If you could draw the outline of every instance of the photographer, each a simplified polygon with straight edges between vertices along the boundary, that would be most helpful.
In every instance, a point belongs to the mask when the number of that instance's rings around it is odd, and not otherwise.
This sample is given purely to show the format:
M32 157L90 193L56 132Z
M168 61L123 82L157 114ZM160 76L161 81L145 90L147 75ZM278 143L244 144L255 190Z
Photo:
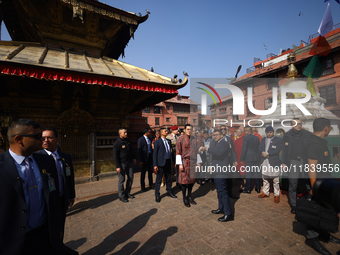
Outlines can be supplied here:
M321 173L317 171L318 167L327 164L327 165L331 164L331 160L329 150L328 152L327 142L324 138L329 134L332 129L331 124L329 119L323 118L314 119L313 126L314 131L312 136L307 150L308 166L310 183L312 188L313 188L317 180L325 178L331 178L331 175L329 171ZM307 230L306 239L305 243L316 251L322 254L332 254L318 241L330 242L340 244L340 239L333 237L329 232L323 231L319 229L314 229L308 226L307 225ZM311 190L309 195L313 196L313 190Z

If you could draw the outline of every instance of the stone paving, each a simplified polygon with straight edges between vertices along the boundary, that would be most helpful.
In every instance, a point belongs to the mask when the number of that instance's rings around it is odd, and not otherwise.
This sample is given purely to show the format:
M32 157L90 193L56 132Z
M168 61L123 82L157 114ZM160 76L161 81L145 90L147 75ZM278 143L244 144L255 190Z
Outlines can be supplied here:
M304 244L305 226L293 220L295 216L291 214L286 192L282 192L280 203L275 204L273 194L268 198L260 199L255 191L250 194L240 194L240 199L231 201L235 212L235 221L223 223L216 221L221 215L213 215L210 210L217 209L217 196L214 183L209 183L203 186L195 185L193 191L193 196L197 204L187 208L183 205L181 191L177 188L173 188L174 192L179 198L175 199L165 196L165 187L161 187L161 203L155 203L154 189L142 193L139 184L140 173L136 173L132 193L136 197L123 204L118 198L117 178L106 180L76 185L76 203L68 212L64 240L67 246L77 250L81 254L91 255L106 254L213 254L316 254L313 250ZM340 254L340 245L328 243L323 245L333 254ZM244 181L234 180L233 193L239 194L238 190ZM336 237L340 238L340 234L336 233Z

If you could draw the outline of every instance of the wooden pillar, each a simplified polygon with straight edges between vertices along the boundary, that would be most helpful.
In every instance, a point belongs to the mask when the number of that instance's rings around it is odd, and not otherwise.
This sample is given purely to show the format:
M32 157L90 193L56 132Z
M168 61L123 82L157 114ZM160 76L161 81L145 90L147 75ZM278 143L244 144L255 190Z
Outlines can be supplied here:
M94 133L90 133L90 175L91 177L95 176L96 164L95 154L96 146L96 134Z

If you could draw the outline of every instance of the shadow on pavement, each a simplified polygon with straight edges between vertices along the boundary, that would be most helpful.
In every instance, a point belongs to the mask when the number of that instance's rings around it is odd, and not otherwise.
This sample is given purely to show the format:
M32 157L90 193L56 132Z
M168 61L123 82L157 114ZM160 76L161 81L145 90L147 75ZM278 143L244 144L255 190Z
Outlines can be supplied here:
M87 241L87 238L81 238L81 239L69 241L70 242L65 243L65 245L75 250L76 250L81 246Z
M162 230L153 235L150 239L143 244L134 254L135 255L148 255L150 254L155 255L159 255L163 253L168 238L176 233L177 233L178 229L177 227L170 227L166 230ZM126 244L121 250L114 253L111 255L118 254L132 254L137 248L139 244L139 242L131 242L127 244Z
M154 208L138 216L116 231L105 238L102 243L101 243L82 254L86 255L99 254L105 254L113 251L118 245L126 242L145 226L149 220L152 215L156 214L157 210L158 209ZM137 244L133 244L125 249L130 249L134 248ZM130 254L128 253L120 253L123 254Z
M101 206L111 202L117 199L118 199L118 193L114 193L116 194L111 194L102 196L86 201L84 201L77 203L68 210L67 215L67 216L71 216L77 213L79 213L85 210L90 209L94 209Z
M208 182L210 183L207 183L203 185L196 184L194 185L199 185L199 188L192 193L192 196L195 200L195 198L202 197L209 193L211 191L215 190L216 188L215 189L215 184L212 182Z

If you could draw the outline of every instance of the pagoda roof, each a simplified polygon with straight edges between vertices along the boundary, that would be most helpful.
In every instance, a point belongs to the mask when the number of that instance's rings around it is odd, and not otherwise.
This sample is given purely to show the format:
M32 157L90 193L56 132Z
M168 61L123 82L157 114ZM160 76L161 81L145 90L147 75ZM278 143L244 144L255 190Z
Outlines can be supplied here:
M96 85L107 86L117 88L165 93L169 94L168 98L177 94L179 89L185 86L188 81L187 77L180 83L173 79L117 60L106 57L91 57L84 54L58 49L49 49L36 43L8 42L2 41L0 44L0 73L4 75L21 76L39 79Z
M116 59L124 55L125 48L128 43L140 24L147 20L149 15L136 15L135 13L124 11L94 0L2 0L1 6L2 18L13 41L34 42L40 43L50 48L57 48L61 47L67 49L73 48L77 52L87 51L89 55L96 56L106 56Z

